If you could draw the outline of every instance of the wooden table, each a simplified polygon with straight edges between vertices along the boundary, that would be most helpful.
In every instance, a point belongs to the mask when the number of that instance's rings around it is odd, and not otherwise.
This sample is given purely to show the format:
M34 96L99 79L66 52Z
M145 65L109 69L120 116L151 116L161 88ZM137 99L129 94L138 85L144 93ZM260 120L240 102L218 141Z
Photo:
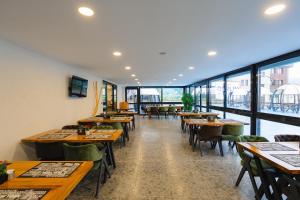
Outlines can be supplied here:
M125 137L129 140L128 128L128 124L133 120L133 117L118 117L112 118L94 117L90 117L78 121L79 124L90 123L121 123L121 124L123 128L124 134L123 143L125 146L126 142Z
M16 178L8 181L0 185L0 189L51 189L43 198L43 200L61 200L66 199L71 192L79 183L83 179L93 166L93 161L84 161L69 177L65 178L21 178L17 177L35 166L41 163L41 161L16 161L9 165L8 164L8 169L15 169ZM71 160L67 162L72 162Z
M139 113L135 112L129 111L122 111L118 112L114 111L110 111L108 112L99 114L101 115L105 115L105 114L110 116L113 115L124 115L132 117L132 129L135 129L135 115Z
M216 119L215 121L211 122L210 122L206 119L196 119L186 118L188 119L183 119L184 123L189 127L189 140L190 144L192 144L194 139L194 133L197 127L202 126L222 126L230 124L247 124L247 123L231 119Z
M39 133L29 137L22 139L22 142L27 143L52 143L57 142L78 143L97 143L101 142L104 143L107 148L107 153L111 163L115 169L116 165L114 156L112 143L116 141L123 134L122 130L115 130L115 132L111 133L111 137L107 138L103 138L91 139L85 138L85 135L83 135L73 134L64 138L60 139L42 139L38 137L48 134L53 134L62 132L63 131L58 129L54 129L45 132ZM97 134L107 134L107 132L102 132L104 133L98 132Z
M271 192L269 188L270 183L270 179L267 178L267 173L263 169L260 160L264 160L266 162L271 166L277 169L277 170L283 174L276 180L274 177L275 182L281 182L280 180L284 179L286 181L292 180L296 175L299 179L300 171L300 166L294 166L283 160L277 158L274 156L287 155L285 154L292 155L300 155L299 142L271 142L276 144L280 144L295 150L287 150L283 151L274 149L270 151L262 150L252 145L256 144L253 142L237 142L237 147L254 155L254 159L257 166L257 170L261 180L262 184L263 190L268 199L281 199L280 191L277 191L277 188ZM289 186L285 186L294 189L293 181L291 181ZM298 197L295 198L299 200L300 194L298 190Z
M185 131L185 124L184 119L186 119L194 117L204 117L213 116L217 117L219 115L218 113L206 112L197 112L199 113L191 112L179 112L178 115L179 116L181 117L181 128L184 133Z
M300 154L299 143L300 142L276 142L278 143L294 149L298 151L263 151L251 145L251 142L241 142L236 144L238 145L238 146L250 152L260 158L264 160L269 164L285 173L289 174L300 175L300 167L295 167L287 163L272 156L272 154Z

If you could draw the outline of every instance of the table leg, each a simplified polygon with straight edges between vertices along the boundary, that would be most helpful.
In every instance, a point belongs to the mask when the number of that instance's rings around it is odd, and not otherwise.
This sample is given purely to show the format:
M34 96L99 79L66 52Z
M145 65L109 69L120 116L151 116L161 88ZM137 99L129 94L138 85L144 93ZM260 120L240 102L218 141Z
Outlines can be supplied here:
M133 131L135 128L135 115L133 115L132 128Z
M269 188L269 184L265 173L263 170L263 168L259 158L255 156L254 159L257 167L257 171L260 177L262 186L267 199L271 200L273 199Z
M115 158L114 155L112 142L108 142L107 144L106 142L107 152L108 156L109 154L109 160L110 164L114 167L112 168L116 168Z

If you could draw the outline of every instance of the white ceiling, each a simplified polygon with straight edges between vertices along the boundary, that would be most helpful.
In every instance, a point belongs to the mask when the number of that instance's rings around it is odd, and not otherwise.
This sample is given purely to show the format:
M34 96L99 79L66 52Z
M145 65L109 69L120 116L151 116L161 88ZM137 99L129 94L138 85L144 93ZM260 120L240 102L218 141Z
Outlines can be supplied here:
M178 79L172 85L184 85L269 58L295 50L300 48L300 0L176 0L91 0L87 1L71 0L0 0L0 37L58 60L66 63L90 69L95 73L104 78L125 85L137 85L130 74L135 73L143 85L164 85L175 77ZM263 14L265 8L275 3L282 2L287 3L287 9L278 15L270 17ZM77 9L80 5L88 5L94 9L95 15L89 19L78 14ZM217 56L213 58L207 56L207 52L212 49L219 51ZM113 50L119 50L124 54L120 59L112 56ZM123 69L127 65L133 66L130 72ZM186 68L191 65L195 66L195 70L190 71ZM167 52L167 56L158 55L163 51ZM185 75L182 77L178 77L179 72Z

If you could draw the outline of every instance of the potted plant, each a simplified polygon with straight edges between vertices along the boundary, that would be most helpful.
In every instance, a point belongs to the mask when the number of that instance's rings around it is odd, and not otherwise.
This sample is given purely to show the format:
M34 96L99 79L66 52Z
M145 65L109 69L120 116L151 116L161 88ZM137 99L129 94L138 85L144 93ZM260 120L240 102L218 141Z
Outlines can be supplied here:
M184 107L184 111L190 111L192 110L193 102L193 96L191 94L187 93L185 93L182 97L181 99L183 103Z
M7 167L6 162L0 162L0 184L5 183L3 182L7 181L8 177L7 172Z

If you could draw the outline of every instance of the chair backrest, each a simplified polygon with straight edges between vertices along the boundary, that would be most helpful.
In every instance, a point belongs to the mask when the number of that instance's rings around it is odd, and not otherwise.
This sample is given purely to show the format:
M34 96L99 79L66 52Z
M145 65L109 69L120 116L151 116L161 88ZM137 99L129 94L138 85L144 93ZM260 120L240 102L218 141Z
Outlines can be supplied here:
M295 141L299 142L300 140L300 135L275 135L274 138L276 142L291 142Z
M155 106L151 107L150 106L150 111L153 112L158 112L158 110L159 112L158 107L153 107Z
M159 107L159 111L162 112L167 112L168 111L168 107Z
M65 125L67 126L63 126L62 129L78 129L81 127L78 125Z
M265 137L259 136L250 136L242 135L238 137L237 138L237 142L270 142ZM246 157L247 156L244 152L244 150L239 148L239 146L237 146L237 150L241 159L244 160Z
M110 130L114 128L110 125L100 125L98 126L92 127L99 130Z
M168 108L168 112L176 112L176 107L171 106Z
M99 150L95 144L88 144L75 146L65 143L64 142L63 147L65 158L66 160L73 161L98 161L102 159L102 152L100 151Z
M128 102L120 102L119 105L119 109L122 110L129 110L129 106Z
M211 126L205 125L200 128L199 133L200 137L206 138L210 138L221 137L222 133L222 126Z
M225 124L223 127L223 129L222 134L225 135L229 135L238 136L243 135L244 131L244 124L238 123L236 124Z

